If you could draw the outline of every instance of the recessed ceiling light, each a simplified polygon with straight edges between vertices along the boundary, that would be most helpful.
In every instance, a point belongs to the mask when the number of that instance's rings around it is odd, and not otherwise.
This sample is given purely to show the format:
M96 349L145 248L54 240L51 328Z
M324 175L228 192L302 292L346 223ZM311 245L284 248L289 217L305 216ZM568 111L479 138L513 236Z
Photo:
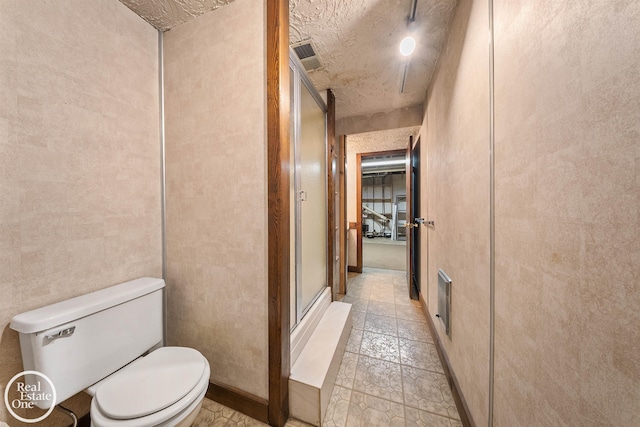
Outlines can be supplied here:
M399 47L400 51L400 52L403 56L407 56L411 55L414 51L416 46L416 42L414 38L410 36L406 36L401 42Z

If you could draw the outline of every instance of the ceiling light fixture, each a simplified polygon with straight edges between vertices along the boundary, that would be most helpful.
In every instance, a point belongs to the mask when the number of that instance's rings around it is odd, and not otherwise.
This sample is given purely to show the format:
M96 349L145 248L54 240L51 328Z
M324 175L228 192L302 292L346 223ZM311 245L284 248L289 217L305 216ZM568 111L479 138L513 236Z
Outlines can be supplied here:
M416 45L416 40L411 36L406 36L401 42L399 47L400 53L404 56L409 56L415 51Z
M405 159L388 159L386 160L370 161L362 162L361 165L362 168L374 167L385 166L399 165L407 163Z

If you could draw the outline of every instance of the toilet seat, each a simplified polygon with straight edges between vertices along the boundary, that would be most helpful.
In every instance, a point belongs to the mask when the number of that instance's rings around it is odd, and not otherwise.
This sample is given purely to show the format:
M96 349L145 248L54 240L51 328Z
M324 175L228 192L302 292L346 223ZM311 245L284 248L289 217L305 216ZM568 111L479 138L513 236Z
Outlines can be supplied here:
M146 356L138 359L100 383L91 402L91 413L92 427L172 426L179 422L201 403L208 386L210 370L207 360L195 349L180 347L163 347Z

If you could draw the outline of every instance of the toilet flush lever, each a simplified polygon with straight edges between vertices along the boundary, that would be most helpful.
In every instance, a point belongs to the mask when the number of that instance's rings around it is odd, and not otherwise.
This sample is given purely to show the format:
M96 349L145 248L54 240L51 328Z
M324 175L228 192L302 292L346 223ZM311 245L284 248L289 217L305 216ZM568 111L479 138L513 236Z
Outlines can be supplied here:
M45 336L46 339L53 340L59 338L73 335L75 331L76 326L72 326L53 333Z

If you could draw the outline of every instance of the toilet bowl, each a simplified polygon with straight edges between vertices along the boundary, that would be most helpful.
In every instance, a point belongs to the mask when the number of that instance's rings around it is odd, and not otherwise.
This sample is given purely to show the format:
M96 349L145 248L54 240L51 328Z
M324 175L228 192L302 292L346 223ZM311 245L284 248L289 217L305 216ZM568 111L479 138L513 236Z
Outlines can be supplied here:
M24 371L36 371L47 376L54 385L58 403L85 389L92 397L90 415L93 427L115 427L190 426L200 410L209 383L210 367L205 357L195 349L183 347L164 347L163 325L164 321L163 296L164 280L155 278L141 278L17 315L12 320L10 327L19 332ZM26 383L35 387L38 378L34 375L25 375ZM47 410L52 404L47 401L34 401L35 405ZM51 393L52 389L46 382L42 384L42 393Z
M178 347L162 347L146 356L138 359L101 381L88 388L87 392L93 396L90 415L93 427L190 426L200 410L209 382L210 368L206 359L198 352L190 348Z

